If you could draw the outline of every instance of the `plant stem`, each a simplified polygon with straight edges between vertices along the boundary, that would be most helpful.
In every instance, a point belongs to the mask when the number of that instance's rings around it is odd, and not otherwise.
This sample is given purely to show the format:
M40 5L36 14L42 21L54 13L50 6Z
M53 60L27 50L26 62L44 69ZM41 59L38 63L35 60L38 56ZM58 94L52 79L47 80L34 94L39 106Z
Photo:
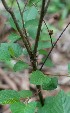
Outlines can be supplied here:
M43 96L41 91L41 87L42 86L38 85L36 86L39 92L38 94L39 96L40 101L42 106L44 106L44 101Z
M13 10L9 8L6 3L5 0L2 0L2 2L4 6L7 11L8 12L9 12L14 22L19 33L21 37L26 48L28 53L29 53L30 58L32 54L32 53L30 49L29 48L29 44L28 46L26 38L23 34L22 31L19 26L17 22L17 20L15 16L13 11L11 11Z
M44 14L45 2L47 0L42 0L42 5L40 17L38 28L36 37L34 49L34 53L33 51L35 57L36 57L37 47L38 47L38 43L40 35L41 28L43 20Z
M31 46L29 41L28 38L26 30L24 26L23 14L20 7L18 0L16 0L16 2L18 6L19 11L21 16L23 28L23 32L24 31L27 42L31 50Z
M50 1L51 0L47 0L46 7L45 5L45 10L44 10L46 14Z
M61 37L70 24L70 21L61 33L56 41L53 45L47 56L44 61L41 67L40 68L41 71L44 65L51 53L54 48Z

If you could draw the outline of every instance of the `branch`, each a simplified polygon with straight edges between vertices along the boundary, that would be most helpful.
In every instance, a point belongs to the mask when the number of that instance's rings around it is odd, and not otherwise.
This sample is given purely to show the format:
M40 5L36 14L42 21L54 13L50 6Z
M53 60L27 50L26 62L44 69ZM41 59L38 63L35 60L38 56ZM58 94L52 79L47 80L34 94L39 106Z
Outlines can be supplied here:
M16 0L18 7L20 14L22 21L23 28L25 35L27 42L31 50L31 46L29 41L28 38L26 30L24 26L23 14L20 7L18 0Z
M60 35L56 41L53 45L53 46L49 52L42 65L40 69L41 71L44 65L51 53L54 48L61 37L70 24L70 22L69 22Z
M46 4L44 12L45 11L46 13L50 2L50 0L48 0Z
M36 55L38 44L40 34L42 23L44 15L44 10L45 4L45 0L42 0L42 5L40 17L38 28L36 37L34 49L34 52L33 52L36 58Z
M23 35L22 31L19 26L17 22L17 20L15 16L13 11L11 11L13 10L9 8L6 3L5 0L2 0L2 2L4 6L7 11L8 12L9 12L14 22L19 33L21 37L26 48L28 53L29 53L30 58L32 54L32 53L27 43L26 37Z

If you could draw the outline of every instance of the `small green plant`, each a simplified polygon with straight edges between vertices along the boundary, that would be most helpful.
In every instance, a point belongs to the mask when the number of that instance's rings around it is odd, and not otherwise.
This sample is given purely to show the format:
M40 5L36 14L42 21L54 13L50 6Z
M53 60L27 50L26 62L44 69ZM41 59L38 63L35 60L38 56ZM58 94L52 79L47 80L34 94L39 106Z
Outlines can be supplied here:
M62 91L61 91L55 96L46 97L44 100L41 90L52 90L56 89L58 84L58 80L57 77L50 77L46 75L42 72L42 67L43 69L44 64L46 64L46 66L53 66L52 62L49 57L50 54L58 41L63 33L69 25L70 23L69 23L60 35L56 41L52 38L53 30L49 30L47 25L44 19L44 17L47 11L50 1L51 0L48 0L46 3L46 0L30 0L25 4L22 2L21 4L16 0L14 2L16 9L11 8L11 4L13 4L13 1L11 0L11 2L3 0L1 0L5 8L10 15L9 20L9 22L12 28L15 29L16 33L14 33L10 34L8 38L10 42L8 43L1 43L0 46L0 60L3 61L9 61L14 58L18 60L14 66L13 69L15 71L20 71L26 68L27 68L28 70L30 65L32 68L32 73L29 75L30 79L29 77L30 84L34 84L36 86L37 90L37 94L39 97L39 101L27 102L29 101L21 101L24 99L28 100L33 97L33 93L29 90L23 90L16 92L18 91L12 90L1 90L0 93L0 104L4 105L9 103L12 113L69 113L70 111L70 96L64 93L66 92ZM40 54L45 55L46 57L43 61L42 65L41 65L40 69L38 68L37 55L39 55ZM29 62L26 62L20 59L20 56L24 54L24 55L28 55L30 59L30 64L27 63ZM22 48L17 42L18 40L22 40L24 46ZM51 48L51 49L48 54L45 50L47 48ZM36 6L40 6L41 3L41 10L40 12ZM30 40L32 40L34 45L31 46ZM24 7L24 8L22 7L23 5ZM56 43L53 43L54 42Z

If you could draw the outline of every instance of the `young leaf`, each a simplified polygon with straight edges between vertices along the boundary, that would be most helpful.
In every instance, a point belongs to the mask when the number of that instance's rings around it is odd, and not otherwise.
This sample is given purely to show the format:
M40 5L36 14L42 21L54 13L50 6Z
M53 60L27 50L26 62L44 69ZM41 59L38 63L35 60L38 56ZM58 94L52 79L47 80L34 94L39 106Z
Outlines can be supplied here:
M28 64L22 61L18 61L14 66L14 68L13 66L14 71L20 71L24 69L28 68Z
M31 97L32 96L32 92L29 90L22 90L18 92L20 96L20 98L24 98Z
M50 79L50 78L44 75L41 71L37 70L33 72L32 72L30 76L30 83L37 85L42 85L46 80L47 85L49 83Z
M8 39L12 42L14 42L20 39L20 36L15 33L11 33L8 37Z
M0 104L10 104L20 101L19 99L20 97L17 91L13 90L1 90L0 93Z
M58 79L56 77L52 77L54 78L51 78L51 80L48 84L44 83L43 84L42 86L43 90L53 90L57 88L58 83Z

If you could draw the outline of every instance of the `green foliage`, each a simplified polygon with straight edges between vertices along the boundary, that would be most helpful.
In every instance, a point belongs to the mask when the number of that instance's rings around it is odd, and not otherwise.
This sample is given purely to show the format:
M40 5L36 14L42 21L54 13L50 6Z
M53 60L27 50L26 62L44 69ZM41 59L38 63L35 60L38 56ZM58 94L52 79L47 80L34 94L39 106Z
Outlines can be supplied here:
M0 60L5 61L6 61L11 59L11 56L16 57L18 57L22 54L23 50L19 45L20 44L12 43L1 43L0 50Z
M34 19L27 21L25 24L25 28L26 28L29 35L32 39L35 39L37 31L38 23L38 19Z
M20 102L20 98L27 98L32 96L32 92L29 90L22 90L18 92L14 90L4 90L0 91L0 104L11 104L16 102Z
M8 37L9 41L11 42L15 42L20 39L20 36L14 33L11 33Z
M25 104L20 102L16 102L18 103L12 103L14 104L10 105L10 110L11 108L12 113L23 113L25 106Z
M42 86L43 90L53 90L57 88L58 83L58 79L56 77L52 77L54 78L51 78L51 80L48 84L44 83L43 84Z
M14 90L3 90L1 91L0 92L0 104L11 104L19 101L19 97L20 98L18 93Z
M36 19L38 15L38 13L37 9L33 6L31 7L30 7L25 11L23 15L24 17L24 21L26 22L30 20Z
M50 97L49 98L47 102L47 99L45 105L41 108L40 109L38 112L39 113L55 113L53 112L60 113L70 113L70 97L66 95L63 91L60 91L56 96Z
M8 49L8 44L6 43L1 43L0 48L0 61L10 60L10 55Z
M21 54L22 56L23 50L19 44L15 43L9 43L8 46L8 50L11 56L19 57Z
M37 50L48 48L50 48L52 46L51 43L52 42L45 42L39 41L39 42Z
M35 107L36 109L37 102L31 102L27 104L26 105L22 103L15 103L10 106L10 108L12 112L13 113L34 113L35 111ZM16 108L16 106L17 106L17 107Z
M13 66L14 71L20 71L24 69L28 68L28 64L22 61L18 61L14 66L14 68Z
M39 52L39 54L46 55L47 55L47 51L46 50L40 49Z
M29 0L29 4L30 6L34 4L36 4L41 1L39 0Z
M12 18L10 16L9 21L9 22L12 28L15 28L13 29L17 30L16 26Z
M47 85L51 80L49 77L44 75L41 71L37 70L33 72L32 72L30 76L30 83L37 85L42 85L45 81Z
M20 95L20 98L24 98L31 97L32 96L32 92L29 90L22 90L17 93Z

